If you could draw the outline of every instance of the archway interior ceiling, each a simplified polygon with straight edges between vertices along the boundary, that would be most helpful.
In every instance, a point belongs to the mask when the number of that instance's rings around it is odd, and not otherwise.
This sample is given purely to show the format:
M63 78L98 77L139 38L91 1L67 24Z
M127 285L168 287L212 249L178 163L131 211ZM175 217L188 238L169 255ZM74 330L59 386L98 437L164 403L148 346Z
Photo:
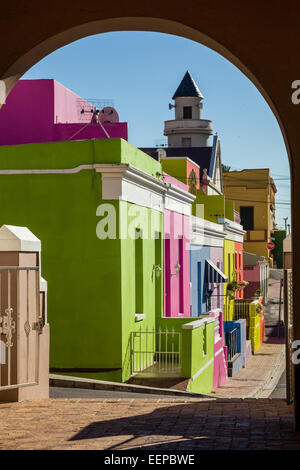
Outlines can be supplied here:
M135 0L130 0L126 3L118 0L100 7L98 1L88 0L84 4L77 0L53 1L47 7L37 0L33 0L25 9L21 2L13 1L2 7L2 21L0 36L5 47L1 54L0 73L1 78L15 77L8 86L11 87L16 80L41 58L60 47L87 35L116 30L145 30L170 33L189 38L215 49L237 66L250 78L262 93L278 119L289 151L291 143L287 139L286 131L281 122L284 118L284 102L290 108L289 94L291 81L295 80L297 65L288 59L292 52L290 46L297 52L298 36L298 28L295 11L292 7L293 1L288 5L278 2L270 8L269 2L260 2L256 0L239 1L234 0L229 4L221 0L217 0L211 4L199 2L183 9L181 5L177 6L169 0L162 2L154 1L149 4L141 4ZM285 78L284 82L273 78L277 75ZM280 104L283 87L285 96ZM285 53L289 44L289 54ZM18 32L11 35L11 31Z

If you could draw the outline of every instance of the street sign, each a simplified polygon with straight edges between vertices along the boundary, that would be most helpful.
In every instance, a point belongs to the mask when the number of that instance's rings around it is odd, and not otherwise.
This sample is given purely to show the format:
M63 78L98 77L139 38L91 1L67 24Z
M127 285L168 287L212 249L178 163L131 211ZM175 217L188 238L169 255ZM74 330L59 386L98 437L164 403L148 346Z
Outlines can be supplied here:
M268 242L267 245L267 249L269 250L273 250L275 246L276 245L272 242Z

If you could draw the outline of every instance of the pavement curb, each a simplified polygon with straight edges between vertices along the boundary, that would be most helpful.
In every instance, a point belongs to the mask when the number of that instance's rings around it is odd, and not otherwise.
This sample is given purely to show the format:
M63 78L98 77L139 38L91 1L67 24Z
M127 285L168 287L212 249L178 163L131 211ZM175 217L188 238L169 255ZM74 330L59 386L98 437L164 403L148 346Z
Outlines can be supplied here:
M167 389L143 386L104 381L67 376L51 374L49 376L49 385L53 387L75 388L79 388L97 390L101 390L116 391L138 393L164 395L171 395L180 397L201 398L207 397L207 395L198 394L189 392L171 389Z
M274 386L270 393L271 394L277 383L284 369L285 365L285 347L284 345L276 360L274 364L269 371L265 377L262 383L252 392L245 397L248 398L259 398L259 396L267 387L270 383L274 383Z
M62 375L50 374L49 377L49 385L53 387L76 388L96 390L101 390L116 391L157 395L164 395L178 397L186 397L203 399L204 398L213 398L218 401L231 400L234 398L226 397L218 397L215 393L200 394L172 389L158 388L130 384L96 380ZM274 389L284 368L285 362L285 349L284 345L282 349L273 365L259 385L251 392L245 396L239 398L240 400L255 399L260 398L260 394L265 390L267 390L267 386L274 382ZM273 389L268 393L271 394ZM269 397L261 397L265 399Z

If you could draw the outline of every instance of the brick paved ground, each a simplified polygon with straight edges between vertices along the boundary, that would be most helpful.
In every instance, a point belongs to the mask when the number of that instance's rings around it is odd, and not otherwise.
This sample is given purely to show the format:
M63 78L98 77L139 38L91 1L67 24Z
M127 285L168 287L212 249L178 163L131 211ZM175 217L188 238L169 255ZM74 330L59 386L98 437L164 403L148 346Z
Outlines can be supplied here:
M175 450L220 449L300 449L300 433L293 432L293 409L281 400L260 399L232 400L208 399L131 399L77 399L37 400L29 402L6 404L0 404L0 449L102 449L111 450L118 449Z
M275 338L270 338L270 342L264 342L246 365L246 367L241 369L234 377L228 379L224 385L216 389L215 396L227 398L245 398L256 393L261 393L266 385L266 377L271 377L270 371L276 372L277 368L280 373L278 379L282 373L283 369L280 365L285 365L284 353L285 349L284 340L278 340ZM269 389L269 394L272 392Z

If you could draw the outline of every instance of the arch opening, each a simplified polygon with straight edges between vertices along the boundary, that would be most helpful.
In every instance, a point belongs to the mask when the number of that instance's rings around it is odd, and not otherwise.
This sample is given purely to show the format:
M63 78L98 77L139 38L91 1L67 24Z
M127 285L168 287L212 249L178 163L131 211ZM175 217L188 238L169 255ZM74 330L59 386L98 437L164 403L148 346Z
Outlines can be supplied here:
M282 135L284 139L288 154L290 159L289 145L286 138L284 126L275 107L275 106L262 85L246 66L233 54L211 38L193 29L178 23L152 18L118 18L111 20L106 20L85 24L69 30L51 38L29 52L8 69L2 79L8 83L8 89L12 89L13 86L22 75L33 65L48 54L61 47L81 38L96 34L114 31L146 31L166 33L190 39L208 47L217 52L227 59L240 70L256 87L262 95L268 104L276 118L281 130Z

